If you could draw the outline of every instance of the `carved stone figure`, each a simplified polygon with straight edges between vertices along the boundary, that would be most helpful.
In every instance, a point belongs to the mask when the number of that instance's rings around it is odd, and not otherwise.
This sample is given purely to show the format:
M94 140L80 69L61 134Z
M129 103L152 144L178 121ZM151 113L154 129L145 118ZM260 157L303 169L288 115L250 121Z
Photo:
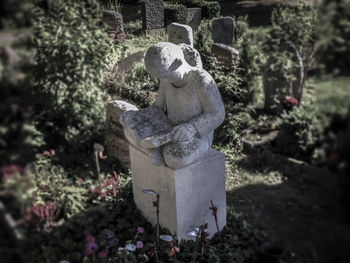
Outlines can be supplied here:
M225 115L224 106L216 84L211 75L200 67L193 67L186 62L182 48L176 44L165 42L161 42L151 46L146 53L145 60L146 69L151 75L159 80L159 92L155 106L144 110L127 112L123 114L120 120L124 127L125 134L131 144L149 155L154 165L160 165L164 164L173 169L178 169L189 165L200 160L211 147L213 139L213 131L223 122Z

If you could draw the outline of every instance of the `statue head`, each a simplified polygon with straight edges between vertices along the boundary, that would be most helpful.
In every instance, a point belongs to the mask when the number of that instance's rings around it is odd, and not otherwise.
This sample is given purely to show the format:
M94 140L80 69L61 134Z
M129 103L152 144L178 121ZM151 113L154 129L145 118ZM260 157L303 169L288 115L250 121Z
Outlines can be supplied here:
M185 77L189 70L191 70L191 66L187 63L184 57L184 54L180 46L172 43L166 42L159 42L159 43L152 45L148 50L145 56L145 65L147 70L153 77L161 79L166 79L172 82L176 82L183 81Z

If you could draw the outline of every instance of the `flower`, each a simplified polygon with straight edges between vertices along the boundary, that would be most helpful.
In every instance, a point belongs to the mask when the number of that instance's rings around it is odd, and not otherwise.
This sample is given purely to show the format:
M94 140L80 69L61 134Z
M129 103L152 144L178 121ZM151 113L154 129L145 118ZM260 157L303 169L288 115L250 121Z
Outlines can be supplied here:
M299 100L293 96L286 96L286 97L282 99L282 104L288 106L294 106L299 104Z
M136 247L140 249L143 248L143 242L141 241L137 241L136 246Z
M139 226L137 229L138 233L139 233L143 234L144 232L144 228Z
M133 252L135 251L137 247L133 244L127 244L125 247L126 250Z
M97 251L98 249L98 245L95 243L89 243L85 251L85 255L89 255Z
M4 166L0 168L0 172L2 173L3 177L4 180L8 179L13 176L13 175L22 171L22 167L18 165L12 164L8 166Z
M89 234L87 235L86 236L86 241L88 244L95 243L95 237Z
M101 258L106 258L108 254L108 250L106 249L101 250L98 254L98 257Z

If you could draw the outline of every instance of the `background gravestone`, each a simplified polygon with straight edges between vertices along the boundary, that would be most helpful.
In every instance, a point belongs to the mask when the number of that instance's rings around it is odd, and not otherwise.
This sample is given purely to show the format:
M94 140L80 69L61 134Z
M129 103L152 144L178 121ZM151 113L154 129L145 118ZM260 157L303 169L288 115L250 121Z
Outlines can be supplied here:
M187 24L194 30L196 30L200 24L201 23L202 13L202 9L200 8L187 8L188 12L187 20Z
M234 43L234 36L235 22L233 18L231 17L226 17L222 18L214 19L212 23L212 38L214 41L214 43L218 43L222 44L231 45Z
M192 29L189 25L185 25L177 23L173 23L168 26L168 38L169 42L176 44L183 44L181 43L187 44L193 47L193 33Z
M212 46L211 52L213 56L214 56L222 63L226 66L229 67L235 63L239 60L239 51L234 48L227 45L218 43L214 43Z
M163 1L161 0L146 0L143 4L142 12L143 22L143 29L145 29L147 33L151 33L155 31L159 31L159 30L164 28L164 8Z

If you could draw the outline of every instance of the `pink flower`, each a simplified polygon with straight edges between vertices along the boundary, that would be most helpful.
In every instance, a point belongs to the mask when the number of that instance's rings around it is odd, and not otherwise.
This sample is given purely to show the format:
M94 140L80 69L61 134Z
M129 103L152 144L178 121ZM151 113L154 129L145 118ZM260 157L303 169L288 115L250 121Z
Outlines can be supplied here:
M84 183L84 179L82 178L78 178L77 181L78 184L80 184Z
M4 166L0 168L0 172L2 173L4 181L5 180L6 180L13 176L13 175L22 171L22 167L18 165L12 164L8 166Z
M137 241L136 246L136 247L140 249L141 248L143 248L143 242L141 241Z
M143 234L144 232L144 228L142 227L138 227L137 230L139 233Z
M286 105L286 104L290 104L290 105L294 106L299 104L299 100L292 96L289 96L285 97L282 101L282 103Z
M88 244L95 243L95 237L89 234L87 235L86 236L86 241Z
M48 151L44 151L41 155L42 156L49 156L52 154Z
M98 254L98 257L101 258L106 258L108 254L108 250L106 249L101 250Z
M85 255L87 255L87 256L97 251L98 249L98 245L95 243L89 243L85 251Z

